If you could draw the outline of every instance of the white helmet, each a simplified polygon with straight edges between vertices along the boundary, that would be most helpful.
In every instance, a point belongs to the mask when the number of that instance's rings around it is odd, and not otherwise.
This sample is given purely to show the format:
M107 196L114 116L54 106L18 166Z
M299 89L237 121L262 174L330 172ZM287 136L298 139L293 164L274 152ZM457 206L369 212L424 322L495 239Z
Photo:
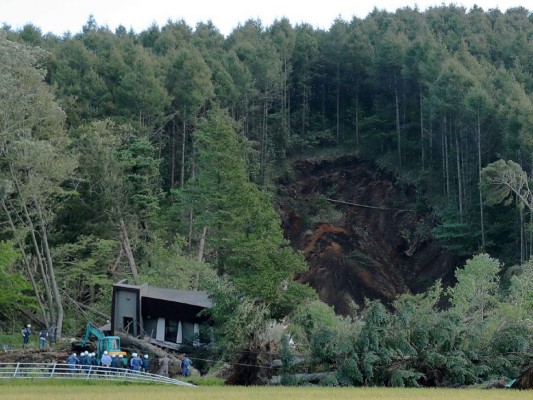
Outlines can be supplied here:
M148 357L148 355L143 355L145 356L143 357L147 359Z
M113 353L111 357L114 358L117 356L114 354Z
M133 357L137 357L137 353L133 353L132 356Z
M28 323L27 328L31 328L31 324L29 324Z
M92 357L95 357L96 355L93 351L91 354Z
M123 355L121 354L120 353L119 358L123 358Z
M75 352L71 355L74 356L76 357L77 355Z
M104 355L107 355L109 353L106 351L104 351Z
M86 350L84 353L85 356L88 356L89 354L88 350L87 352Z

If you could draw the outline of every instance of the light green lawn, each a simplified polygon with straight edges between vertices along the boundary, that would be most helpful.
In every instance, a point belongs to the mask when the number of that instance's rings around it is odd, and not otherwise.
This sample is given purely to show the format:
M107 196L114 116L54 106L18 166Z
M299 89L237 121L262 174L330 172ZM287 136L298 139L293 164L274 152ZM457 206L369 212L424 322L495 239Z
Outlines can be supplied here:
M25 383L0 383L0 399L19 400L55 399L62 400L149 400L172 399L203 400L279 400L291 399L304 400L324 400L328 399L337 400L378 400L391 399L420 400L425 399L448 400L452 399L463 400L489 400L494 399L503 400L508 399L533 400L533 391L499 390L445 389L408 389L386 388L334 388L312 387L244 387L216 386L191 388L186 387L145 385L101 384L97 383L89 384L67 382L60 384L52 384L48 382L29 381Z

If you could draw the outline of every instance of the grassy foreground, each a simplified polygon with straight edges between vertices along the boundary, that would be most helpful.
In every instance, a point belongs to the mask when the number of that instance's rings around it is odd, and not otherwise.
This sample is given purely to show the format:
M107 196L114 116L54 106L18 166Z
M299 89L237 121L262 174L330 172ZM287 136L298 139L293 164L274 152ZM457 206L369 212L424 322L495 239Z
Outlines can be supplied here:
M54 383L34 381L7 383L0 382L0 399L21 400L58 399L63 400L157 400L181 398L191 400L282 400L290 399L305 400L323 400L327 399L342 400L383 400L387 399L424 400L430 399L443 400L455 399L460 400L488 400L493 399L504 400L508 399L533 400L533 391L499 390L441 389L408 389L386 388L334 388L312 387L245 387L215 386L191 388L185 387L145 385L131 385L100 383L87 384L71 382Z

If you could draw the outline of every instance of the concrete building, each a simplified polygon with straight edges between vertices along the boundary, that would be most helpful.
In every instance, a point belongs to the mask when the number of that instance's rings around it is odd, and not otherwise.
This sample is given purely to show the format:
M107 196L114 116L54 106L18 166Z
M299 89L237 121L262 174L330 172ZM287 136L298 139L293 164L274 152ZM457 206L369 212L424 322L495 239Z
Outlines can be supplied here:
M123 280L113 285L111 332L124 332L137 337L148 337L153 341L177 346L186 345L198 345L200 339L202 326L207 326L208 318L204 315L198 315L204 310L212 307L212 303L205 291L185 291L156 287L145 284L139 286L128 284L127 280Z

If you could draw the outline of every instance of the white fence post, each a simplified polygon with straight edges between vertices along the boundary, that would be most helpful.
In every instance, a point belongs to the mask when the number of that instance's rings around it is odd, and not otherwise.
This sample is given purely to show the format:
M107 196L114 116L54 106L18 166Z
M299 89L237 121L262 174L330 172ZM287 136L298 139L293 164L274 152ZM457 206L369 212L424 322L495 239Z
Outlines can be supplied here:
M51 378L53 377L57 364L58 363L54 363L53 369L52 369L50 377Z
M17 363L16 369L15 369L13 377L16 377L17 373L20 363Z
M92 367L94 366L90 365L89 370L88 369L86 380L88 380L89 379L91 375L92 369Z

